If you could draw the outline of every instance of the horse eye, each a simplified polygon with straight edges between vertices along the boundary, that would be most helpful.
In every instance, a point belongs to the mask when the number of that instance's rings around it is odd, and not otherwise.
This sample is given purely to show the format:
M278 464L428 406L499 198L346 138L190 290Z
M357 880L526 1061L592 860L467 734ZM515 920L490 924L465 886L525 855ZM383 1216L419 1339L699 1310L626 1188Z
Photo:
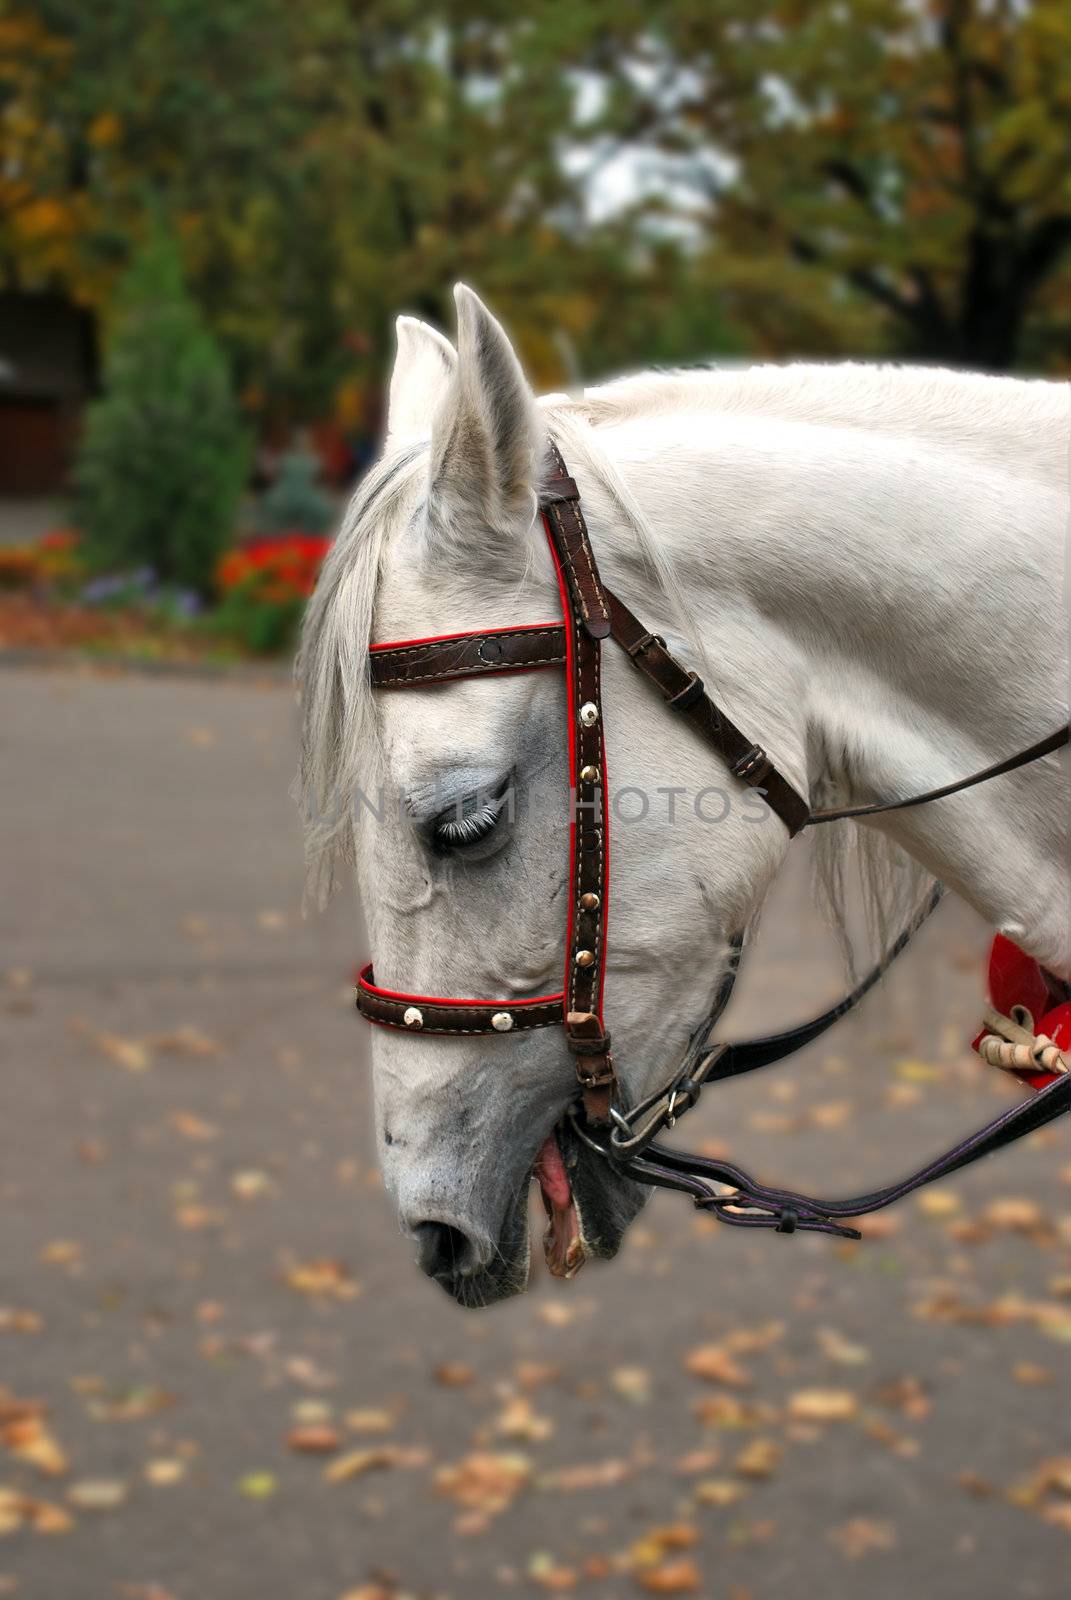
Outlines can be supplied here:
M493 832L504 810L507 790L494 795L470 796L452 806L436 819L432 827L432 837L439 848L459 850L478 843Z

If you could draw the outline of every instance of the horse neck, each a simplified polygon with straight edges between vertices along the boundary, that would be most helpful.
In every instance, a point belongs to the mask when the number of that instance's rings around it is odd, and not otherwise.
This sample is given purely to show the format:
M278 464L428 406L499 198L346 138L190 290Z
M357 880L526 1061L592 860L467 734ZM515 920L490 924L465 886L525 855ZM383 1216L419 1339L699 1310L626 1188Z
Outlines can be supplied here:
M967 774L1019 749L1066 720L1066 648L1059 624L1038 649L1039 622L1058 619L1059 602L1043 575L1060 571L1062 496L1032 474L990 467L947 446L930 451L914 438L725 413L638 419L600 429L598 437L687 595L711 692L818 805L907 796ZM965 795L870 822L1056 971L1071 966L1066 784L1053 759ZM650 555L621 524L620 514L596 491L597 534L608 580L641 608L651 609ZM668 607L657 620L674 631Z

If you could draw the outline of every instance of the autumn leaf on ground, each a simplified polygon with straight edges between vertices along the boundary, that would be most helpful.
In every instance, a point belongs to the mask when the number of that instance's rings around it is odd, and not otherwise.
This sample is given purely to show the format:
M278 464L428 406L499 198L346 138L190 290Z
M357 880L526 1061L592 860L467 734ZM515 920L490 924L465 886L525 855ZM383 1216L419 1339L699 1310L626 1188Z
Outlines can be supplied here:
M966 1469L958 1474L957 1481L962 1489L973 1498L982 1499L991 1497L995 1492L995 1487L993 1483L972 1469Z
M237 1481L238 1492L246 1498L257 1500L269 1498L276 1492L278 1485L275 1475L267 1471L255 1471L246 1474Z
M342 1261L324 1258L290 1265L284 1271L284 1281L294 1291L315 1297L348 1300L355 1298L360 1292L360 1287L353 1278L347 1266Z
M230 1182L230 1189L240 1200L250 1201L270 1192L273 1187L272 1179L269 1174L259 1169L243 1169L231 1175Z
M644 1404L650 1399L650 1375L646 1368L636 1366L620 1366L611 1371L610 1382L615 1391L634 1404Z
M334 1484L350 1481L370 1471L399 1467L412 1467L425 1464L428 1459L427 1452L422 1449L383 1444L349 1451L329 1463L323 1470L323 1481Z
M527 1360L520 1360L513 1365L513 1375L518 1385L523 1389L533 1389L553 1383L561 1376L561 1368L550 1363Z
M906 1376L880 1386L875 1392L874 1397L879 1404L899 1411L912 1420L921 1420L929 1416L932 1409L932 1401L922 1381L912 1376Z
M65 1509L50 1502L41 1500L4 1486L0 1486L0 1537L13 1533L24 1527L43 1534L68 1533L74 1526L73 1520Z
M751 1376L732 1356L722 1343L713 1343L696 1347L686 1355L684 1364L687 1371L693 1375L708 1381L720 1383L731 1387L746 1388L751 1386Z
M856 1517L829 1531L828 1537L846 1559L856 1560L874 1551L888 1551L894 1548L897 1542L893 1527L889 1522L865 1517Z
M68 1457L46 1425L42 1407L14 1402L0 1405L0 1440L12 1456L31 1465L46 1476L61 1476L69 1469Z
M754 1327L737 1327L719 1341L722 1348L732 1355L751 1354L769 1349L783 1338L786 1324L779 1320L773 1320Z
M9 1332L24 1334L35 1334L43 1330L44 1324L43 1318L37 1313L23 1308L0 1307L0 1333Z
M100 1421L131 1421L154 1415L172 1407L177 1403L177 1396L159 1385L151 1384L139 1385L109 1393L101 1383L87 1392L86 1408L90 1416Z
M789 1404L789 1416L794 1420L814 1422L826 1422L847 1420L856 1415L858 1408L857 1398L851 1391L839 1389L822 1389L817 1388L798 1391L791 1396Z
M541 1551L533 1554L529 1559L527 1565L527 1575L531 1582L550 1592L564 1592L575 1588L579 1578L576 1569L562 1565L551 1553Z
M920 1083L937 1081L941 1077L940 1068L930 1063L914 1059L905 1059L896 1063L895 1070L897 1076L906 1081Z
M343 1419L346 1427L355 1432L362 1433L388 1432L396 1425L395 1414L385 1409L377 1408L357 1408L347 1412Z
M869 1352L865 1346L849 1339L837 1330L830 1328L822 1328L817 1331L816 1338L823 1353L831 1360L842 1365L856 1365L866 1363L870 1358Z
M119 1480L97 1479L87 1479L71 1485L67 1492L68 1501L79 1510L94 1512L107 1512L119 1509L127 1501L129 1490L127 1484Z
M624 1458L616 1457L593 1463L568 1465L552 1469L540 1475L537 1484L538 1489L572 1492L578 1490L615 1487L630 1478L635 1470L633 1463Z
M441 1362L433 1370L433 1376L438 1383L446 1387L460 1387L469 1384L474 1379L474 1371L472 1367L465 1363L457 1361Z
M574 1321L576 1316L576 1309L559 1301L550 1301L539 1306L537 1313L542 1321L553 1327L565 1327Z
M900 1218L889 1213L883 1214L876 1213L850 1219L853 1227L862 1234L864 1240L879 1240L888 1238L898 1233L901 1227Z
M698 1539L698 1530L692 1523L679 1522L653 1528L632 1544L629 1550L629 1559L635 1567L651 1566L660 1561L669 1553L693 1548Z
M639 1573L637 1579L640 1587L649 1592L659 1594L690 1594L699 1592L702 1580L697 1564L687 1557L662 1563Z
M749 1491L746 1485L729 1479L712 1479L703 1480L696 1484L694 1490L695 1499L700 1504L724 1507L731 1505L745 1496Z
M196 1059L206 1059L223 1054L222 1046L190 1023L168 1032L153 1037L146 1042L160 1053L185 1056Z
M1017 1197L1005 1197L993 1200L986 1207L984 1213L985 1220L992 1226L1001 1230L1029 1233L1046 1227L1046 1220L1041 1208L1034 1200Z
M1054 1380L1054 1374L1050 1369L1032 1362L1021 1361L1014 1364L1012 1372L1015 1381L1026 1386L1034 1386L1039 1387L1051 1385Z
M69 1025L72 1033L83 1038L102 1057L133 1073L143 1072L152 1066L152 1055L147 1041L134 1038L126 1038L110 1031L94 1029L85 1019L75 1018Z
M174 1212L174 1220L177 1226L186 1231L194 1232L207 1231L223 1227L226 1222L226 1214L220 1209L196 1203L179 1205Z
M699 1420L705 1424L728 1429L740 1429L775 1420L776 1414L773 1408L761 1403L754 1403L729 1395L716 1395L696 1402L694 1409Z
M298 1453L321 1454L330 1454L339 1448L341 1441L340 1436L336 1429L328 1425L310 1425L294 1427L288 1432L286 1441L289 1448Z
M848 1100L847 1101L829 1102L814 1107L809 1114L809 1119L816 1127L829 1130L840 1129L849 1122L855 1109L854 1104Z
M535 1413L529 1399L519 1396L509 1400L495 1422L494 1431L502 1437L525 1442L538 1442L546 1439L555 1431L553 1420Z
M916 1457L920 1452L920 1446L917 1440L900 1432L883 1419L871 1418L864 1425L865 1436L886 1447L894 1454L907 1458Z
M182 1137L195 1141L209 1141L217 1138L220 1131L218 1125L208 1122L191 1112L185 1111L173 1111L169 1119L171 1125Z
M1034 1509L1047 1495L1056 1495L1071 1499L1071 1456L1046 1458L1036 1467L1029 1477L1012 1488L1007 1495L1014 1504L1027 1509Z
M494 1515L506 1509L532 1476L532 1465L525 1455L509 1453L475 1452L455 1463L442 1466L435 1474L436 1489L467 1510Z
M783 1455L783 1447L775 1441L765 1438L756 1438L749 1443L737 1457L734 1463L734 1471L745 1478L760 1479L770 1477L779 1465Z

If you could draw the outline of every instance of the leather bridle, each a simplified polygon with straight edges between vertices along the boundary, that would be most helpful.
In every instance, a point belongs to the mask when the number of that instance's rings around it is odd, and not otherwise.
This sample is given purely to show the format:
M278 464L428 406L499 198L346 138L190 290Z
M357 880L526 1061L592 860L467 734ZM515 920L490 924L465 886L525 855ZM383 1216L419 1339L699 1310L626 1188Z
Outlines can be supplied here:
M735 1044L712 1043L709 1032L733 984L729 976L715 1014L694 1036L679 1068L665 1086L629 1108L621 1102L603 1010L610 879L610 847L601 687L601 642L611 638L660 693L669 709L689 723L743 784L759 792L793 837L807 826L929 803L1017 768L1068 744L1067 726L1012 757L965 778L909 798L813 812L807 800L709 696L703 685L600 579L576 487L556 446L550 445L550 468L538 503L559 586L564 621L475 631L370 647L371 684L382 691L447 684L460 679L563 667L567 682L569 781L574 800L569 841L569 884L565 974L562 991L525 1000L455 999L389 990L376 985L371 963L357 977L357 1008L371 1023L424 1035L469 1037L561 1025L576 1061L579 1101L570 1114L577 1134L592 1150L638 1182L682 1190L726 1223L792 1232L798 1229L860 1237L844 1220L879 1208L1035 1129L1071 1107L1071 1075L1065 1075L900 1183L849 1200L821 1200L760 1184L737 1166L655 1145L655 1136L696 1103L703 1085L770 1065L817 1037L859 1002L903 949L942 896L937 884L884 958L843 1000L806 1024L777 1035Z

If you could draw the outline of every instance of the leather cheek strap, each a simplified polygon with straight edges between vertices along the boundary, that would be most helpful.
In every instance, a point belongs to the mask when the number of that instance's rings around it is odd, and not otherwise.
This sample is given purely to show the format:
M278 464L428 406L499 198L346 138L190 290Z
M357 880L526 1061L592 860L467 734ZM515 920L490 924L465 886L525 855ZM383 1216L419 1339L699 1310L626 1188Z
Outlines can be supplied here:
M595 1124L607 1124L615 1083L610 1037L602 1018L609 880L609 821L606 804L606 761L601 698L601 639L610 633L610 612L589 541L576 487L557 450L551 447L552 473L541 505L546 533L556 568L567 629L566 693L574 815L570 836L569 905L565 979L565 1026L567 1043L576 1060L577 1078L587 1117Z

